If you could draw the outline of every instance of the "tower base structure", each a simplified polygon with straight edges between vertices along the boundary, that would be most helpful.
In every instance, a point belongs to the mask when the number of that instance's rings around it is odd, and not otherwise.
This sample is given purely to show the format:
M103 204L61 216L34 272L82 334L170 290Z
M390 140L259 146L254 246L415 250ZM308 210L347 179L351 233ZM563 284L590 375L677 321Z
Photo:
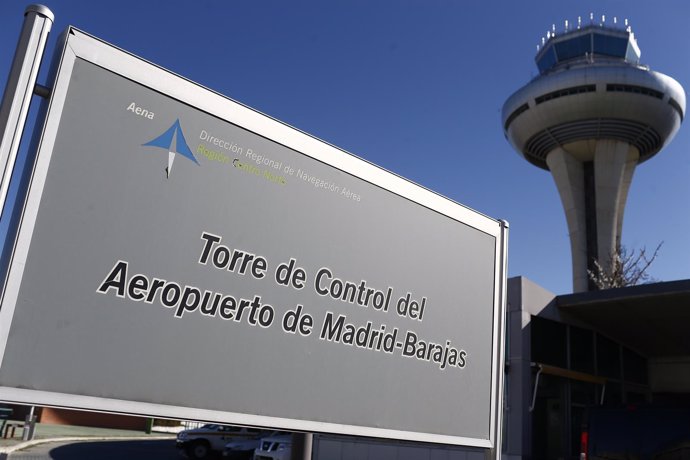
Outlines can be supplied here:
M560 147L550 152L545 159L559 192L565 213L571 245L574 293L596 289L588 275L593 270L595 260L606 270L611 269L612 257L620 246L624 210L633 174L639 158L637 150L628 143L617 140L598 140L594 149L594 154L589 158L579 157Z

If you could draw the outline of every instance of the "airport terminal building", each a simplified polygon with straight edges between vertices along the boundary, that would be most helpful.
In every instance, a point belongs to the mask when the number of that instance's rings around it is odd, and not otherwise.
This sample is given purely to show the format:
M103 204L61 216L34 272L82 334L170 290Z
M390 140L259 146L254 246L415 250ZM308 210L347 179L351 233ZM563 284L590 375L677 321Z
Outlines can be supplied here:
M587 409L598 406L613 407L651 403L680 406L690 401L690 340L685 330L690 321L690 280L666 282L584 293L556 296L525 278L517 277L509 280L508 299L508 348L506 358L506 382L504 452L505 458L530 458L534 459L579 458L583 417Z

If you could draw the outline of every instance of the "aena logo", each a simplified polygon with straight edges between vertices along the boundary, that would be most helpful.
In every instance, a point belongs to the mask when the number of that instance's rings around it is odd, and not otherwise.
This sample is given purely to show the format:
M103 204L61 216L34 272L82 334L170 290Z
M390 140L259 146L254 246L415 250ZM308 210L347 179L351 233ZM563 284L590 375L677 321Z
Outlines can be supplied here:
M159 136L148 142L142 145L161 148L168 151L168 164L165 169L166 177L170 177L172 166L176 155L178 154L189 159L198 165L199 164L186 142L179 120L178 118L169 129Z

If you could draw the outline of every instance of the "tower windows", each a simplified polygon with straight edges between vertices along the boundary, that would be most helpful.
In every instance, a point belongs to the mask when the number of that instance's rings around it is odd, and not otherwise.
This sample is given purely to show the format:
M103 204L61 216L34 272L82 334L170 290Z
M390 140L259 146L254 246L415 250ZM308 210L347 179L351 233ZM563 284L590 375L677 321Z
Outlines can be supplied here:
M622 92L640 94L650 96L659 99L663 99L663 93L659 91L649 88L640 86L624 84L606 84L606 92Z
M566 96L594 92L596 91L596 85L590 84L592 85L584 85L560 89L556 91L544 94L535 98L535 101L537 105L545 102L550 100Z

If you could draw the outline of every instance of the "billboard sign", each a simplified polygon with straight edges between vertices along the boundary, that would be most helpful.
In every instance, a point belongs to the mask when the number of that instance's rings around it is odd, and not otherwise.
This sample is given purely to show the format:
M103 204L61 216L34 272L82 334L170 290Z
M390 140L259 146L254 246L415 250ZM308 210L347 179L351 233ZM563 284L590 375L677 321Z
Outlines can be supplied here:
M328 144L83 33L70 28L60 62L0 309L0 396L2 400L125 413L489 447L494 446L499 409L503 289L505 278L505 225L411 183Z

